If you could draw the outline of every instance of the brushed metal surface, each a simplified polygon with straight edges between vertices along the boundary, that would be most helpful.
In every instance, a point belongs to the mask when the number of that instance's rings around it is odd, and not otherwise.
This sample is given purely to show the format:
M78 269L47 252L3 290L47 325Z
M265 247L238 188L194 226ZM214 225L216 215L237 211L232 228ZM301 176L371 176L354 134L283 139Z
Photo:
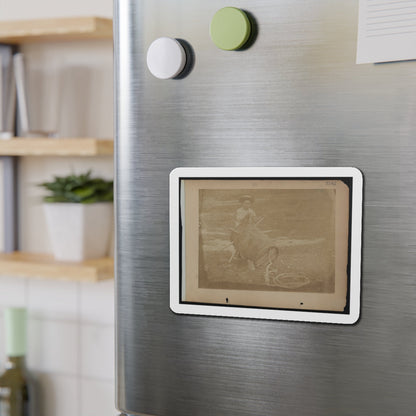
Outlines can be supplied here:
M244 52L225 52L216 48L208 36L209 23L216 10L226 5L222 0L199 1L189 0L116 0L115 7L117 259L117 407L126 414L145 413L159 416L284 415L301 416L414 415L416 406L416 274L416 62L355 66L358 1L235 0L232 5L250 11L260 27L256 43ZM365 174L363 274L361 320L355 326L312 324L173 315L169 308L168 173L177 166L356 166ZM195 50L195 65L188 78L174 81L155 80L146 68L146 50L151 41L160 36L184 38Z

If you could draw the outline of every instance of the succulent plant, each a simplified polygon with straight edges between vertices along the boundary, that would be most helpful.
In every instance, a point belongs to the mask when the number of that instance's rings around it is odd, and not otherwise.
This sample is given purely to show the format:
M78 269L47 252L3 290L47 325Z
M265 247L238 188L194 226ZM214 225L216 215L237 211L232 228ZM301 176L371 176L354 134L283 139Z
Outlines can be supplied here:
M45 182L38 185L44 187L53 194L44 197L42 201L49 203L81 203L85 204L101 202L113 202L113 181L108 181L101 178L95 178L91 177L91 171L80 175L71 175L63 177L55 176L53 182Z

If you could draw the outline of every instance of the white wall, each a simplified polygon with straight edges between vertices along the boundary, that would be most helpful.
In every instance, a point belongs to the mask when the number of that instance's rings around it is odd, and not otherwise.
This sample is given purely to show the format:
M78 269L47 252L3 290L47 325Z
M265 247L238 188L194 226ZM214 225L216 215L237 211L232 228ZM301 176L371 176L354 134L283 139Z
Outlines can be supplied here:
M4 336L3 309L8 306L26 306L29 310L29 339L28 366L35 380L36 416L114 416L116 412L114 408L114 281L108 281L95 284L35 279L25 279L2 275L0 279L0 368L4 362ZM22 49L25 55L28 74L30 107L35 128L56 130L60 136L96 137L111 138L113 134L112 111L112 41L81 41L26 45ZM19 171L20 223L21 250L50 253L50 244L45 225L41 204L42 189L35 187L37 183L50 179L56 174L64 174L92 169L95 173L108 178L113 176L112 157L96 158L21 158ZM7 20L90 15L112 17L112 0L0 0L0 20ZM2 191L0 187L0 207L2 204ZM0 242L4 236L0 227Z
M25 0L0 0L0 20L15 20L41 18L66 17L79 16L91 16L112 17L112 10L113 4L111 0Z

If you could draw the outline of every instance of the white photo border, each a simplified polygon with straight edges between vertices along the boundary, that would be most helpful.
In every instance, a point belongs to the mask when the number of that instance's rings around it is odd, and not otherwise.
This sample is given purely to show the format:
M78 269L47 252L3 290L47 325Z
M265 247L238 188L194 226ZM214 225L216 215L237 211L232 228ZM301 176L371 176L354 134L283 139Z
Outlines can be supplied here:
M190 167L181 167L173 170L170 174L170 307L173 312L180 314L261 319L325 323L342 324L353 324L357 322L360 316L362 229L363 184L363 175L359 169L352 167L204 167L200 168ZM182 303L180 297L180 258L181 254L180 241L180 183L181 179L214 178L230 179L265 178L269 179L300 178L312 178L321 179L334 178L352 178L351 212L350 265L349 313L273 309L237 306L193 304Z

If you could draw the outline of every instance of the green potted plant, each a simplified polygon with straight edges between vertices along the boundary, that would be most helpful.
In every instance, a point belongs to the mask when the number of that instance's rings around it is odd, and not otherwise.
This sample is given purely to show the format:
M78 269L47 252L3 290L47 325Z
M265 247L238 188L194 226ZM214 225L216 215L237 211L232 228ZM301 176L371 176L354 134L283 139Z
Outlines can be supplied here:
M82 261L88 259L104 257L108 254L113 221L113 181L91 177L91 170L86 173L79 175L74 174L64 177L55 176L53 181L39 184L51 193L43 198L45 214L53 251L56 260L63 261Z

